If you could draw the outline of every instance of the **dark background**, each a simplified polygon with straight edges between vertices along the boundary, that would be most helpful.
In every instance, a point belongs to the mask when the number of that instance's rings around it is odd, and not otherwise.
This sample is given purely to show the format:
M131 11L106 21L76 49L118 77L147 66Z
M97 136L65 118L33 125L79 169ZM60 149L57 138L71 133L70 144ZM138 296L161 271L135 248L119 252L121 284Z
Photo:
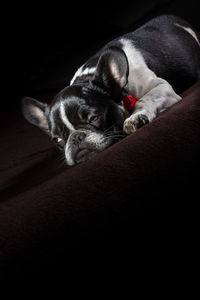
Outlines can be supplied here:
M187 1L160 0L120 1L103 1L89 1L67 2L39 4L28 2L19 7L19 5L11 5L1 12L4 17L2 24L2 47L3 51L2 60L2 65L6 67L2 71L5 82L2 84L1 113L4 114L12 110L18 110L21 97L26 96L36 97L39 90L47 89L55 85L61 88L68 84L77 68L89 57L108 41L119 35L133 30L150 19L160 14L176 14L188 20L200 32L200 23L198 1L193 0Z

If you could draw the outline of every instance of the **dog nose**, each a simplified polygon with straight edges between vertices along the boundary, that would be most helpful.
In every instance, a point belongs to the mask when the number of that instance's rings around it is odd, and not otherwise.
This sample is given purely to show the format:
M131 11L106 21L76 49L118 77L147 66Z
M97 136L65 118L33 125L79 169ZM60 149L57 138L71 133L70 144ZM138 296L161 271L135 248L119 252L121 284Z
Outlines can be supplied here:
M70 137L72 143L76 145L80 144L85 137L86 137L86 134L83 132L75 132L71 135L71 139Z

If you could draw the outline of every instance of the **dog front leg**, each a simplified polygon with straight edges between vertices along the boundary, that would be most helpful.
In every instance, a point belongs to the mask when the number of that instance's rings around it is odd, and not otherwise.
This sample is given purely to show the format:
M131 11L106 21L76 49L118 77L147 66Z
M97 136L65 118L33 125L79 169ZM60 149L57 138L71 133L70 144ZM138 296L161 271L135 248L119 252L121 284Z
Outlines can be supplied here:
M135 108L133 114L125 120L124 125L124 130L127 134L131 134L137 129L150 122L161 112L165 110L169 107L181 100L180 96L176 94L172 87L167 81L163 80L163 81L153 88L147 93L142 97L139 100L135 105Z

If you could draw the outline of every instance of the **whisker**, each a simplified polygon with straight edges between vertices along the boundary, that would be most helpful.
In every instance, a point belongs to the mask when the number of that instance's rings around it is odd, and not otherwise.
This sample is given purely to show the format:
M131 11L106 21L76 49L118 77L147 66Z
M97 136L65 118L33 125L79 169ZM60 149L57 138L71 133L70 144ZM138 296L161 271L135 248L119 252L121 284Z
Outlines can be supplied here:
M115 126L117 123L116 121L114 124L113 124L104 131L104 133L105 133Z
M108 132L104 135L107 137L112 136L121 136L119 137L125 136L123 137L128 136L122 131L117 131L115 132Z
M111 133L107 133L105 136L105 139L108 139L113 141L114 142L120 141L121 140L127 136L126 134L114 134L113 132L109 132Z
M112 136L108 136L104 137L108 139L110 138L115 139L121 139L127 137L123 135L119 135L115 136L114 135Z

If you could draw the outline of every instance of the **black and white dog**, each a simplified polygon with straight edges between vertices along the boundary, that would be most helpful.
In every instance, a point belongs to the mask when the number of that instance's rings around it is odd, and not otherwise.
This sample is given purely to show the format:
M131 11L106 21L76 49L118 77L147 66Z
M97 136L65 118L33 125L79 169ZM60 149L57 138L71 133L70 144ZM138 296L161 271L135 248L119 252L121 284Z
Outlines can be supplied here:
M178 94L200 78L200 39L198 35L187 22L177 17L164 15L153 19L137 30L117 38L110 42L78 69L71 81L70 85L57 94L49 106L26 96L22 101L22 111L26 119L46 132L56 143L60 149L64 151L67 164L72 165L86 160L113 144L123 135L132 133L140 127L153 120L158 114L182 99ZM128 95L132 95L138 99L132 112L128 111L121 101Z

